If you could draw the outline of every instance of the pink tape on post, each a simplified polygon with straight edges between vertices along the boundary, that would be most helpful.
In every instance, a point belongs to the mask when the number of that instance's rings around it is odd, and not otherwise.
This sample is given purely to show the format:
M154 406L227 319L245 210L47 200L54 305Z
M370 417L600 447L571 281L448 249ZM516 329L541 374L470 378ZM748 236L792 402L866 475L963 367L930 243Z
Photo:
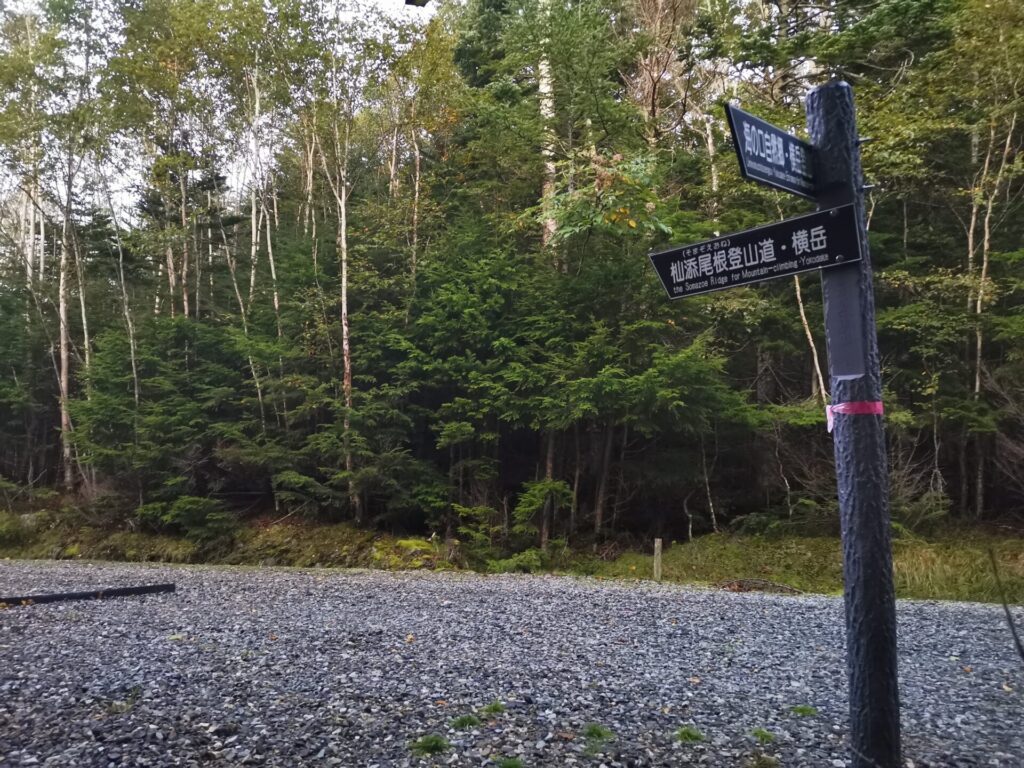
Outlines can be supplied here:
M833 430L834 422L834 414L869 415L882 415L884 412L882 401L855 401L853 402L840 403L826 406L827 429L830 434Z

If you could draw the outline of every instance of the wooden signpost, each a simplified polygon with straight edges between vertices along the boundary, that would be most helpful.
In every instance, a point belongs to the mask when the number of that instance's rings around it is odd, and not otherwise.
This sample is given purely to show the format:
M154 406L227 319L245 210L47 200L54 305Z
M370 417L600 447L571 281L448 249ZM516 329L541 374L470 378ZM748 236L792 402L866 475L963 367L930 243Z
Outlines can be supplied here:
M871 262L867 244L861 167L852 88L838 80L811 90L805 99L810 144L731 105L726 109L743 177L814 200L820 211L774 224L652 254L650 258L670 298L675 299L821 268L832 403L827 408L828 425L833 434L842 535L851 749L854 768L899 768L901 762L895 602L893 582L887 468ZM811 230L815 230L817 248L811 247Z

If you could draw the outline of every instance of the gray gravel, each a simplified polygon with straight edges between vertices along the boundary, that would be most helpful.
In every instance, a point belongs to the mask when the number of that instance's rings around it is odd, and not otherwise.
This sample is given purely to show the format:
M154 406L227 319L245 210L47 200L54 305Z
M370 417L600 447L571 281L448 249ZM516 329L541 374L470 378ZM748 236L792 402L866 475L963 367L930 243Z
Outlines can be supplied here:
M514 756L525 766L748 766L761 753L783 766L840 767L848 764L841 600L823 597L787 597L553 577L214 568L0 561L0 595L175 581L177 594L12 608L0 612L0 765L104 766L241 765L284 766L488 766ZM905 752L912 766L1024 766L1024 664L1015 655L999 607L973 604L902 602L899 607ZM409 743L431 732L444 736L452 747L440 756L416 757ZM451 722L498 700L507 708L466 730L453 729ZM703 741L682 744L674 735L685 724L700 730ZM606 741L585 738L587 724L599 724L613 733ZM800 716L791 707L814 707Z

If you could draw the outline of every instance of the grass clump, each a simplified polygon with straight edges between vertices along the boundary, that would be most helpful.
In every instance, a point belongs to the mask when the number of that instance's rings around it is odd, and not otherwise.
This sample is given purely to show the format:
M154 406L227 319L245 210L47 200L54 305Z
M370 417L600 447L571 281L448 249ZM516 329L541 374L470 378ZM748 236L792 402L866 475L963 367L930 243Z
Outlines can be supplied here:
M428 756L441 754L447 751L451 748L450 742L445 738L438 734L428 734L411 743L410 749L416 756Z
M614 734L611 730L597 723L590 723L585 726L583 730L583 737L590 741L607 741L613 738Z
M703 741L704 737L701 731L692 725L687 725L678 729L675 735L677 740L683 743L694 743Z
M752 730L751 734L760 744L765 745L775 742L775 735L763 728L757 727Z
M1001 602L1001 597L989 557L989 549L995 556L999 573L1009 604L1024 604L1024 541L1018 538L999 538L968 531L948 533L937 540L897 539L893 541L894 559L894 578L897 596L910 598L995 602Z
M506 706L499 700L494 700L489 704L480 709L480 713L485 716L496 716L505 713L507 710Z
M795 715L802 717L809 717L818 715L818 710L814 707L809 705L797 705L790 708L790 712Z
M663 556L663 576L669 581L711 584L735 580L764 580L789 586L809 593L842 594L842 546L838 537L781 535L720 534L702 536L690 542L675 544L667 548ZM897 596L901 598L1001 602L1000 593L988 555L990 549L994 552L1008 603L1024 604L1024 538L998 536L972 529L958 530L950 528L938 531L928 538L902 537L894 539L894 579ZM579 572L605 577L629 579L652 572L652 556L628 551L612 562L587 561Z
M455 718L452 722L452 727L459 730L475 727L481 724L481 720L475 715L471 714L467 714Z
M609 729L597 723L589 723L583 727L582 734L586 741L586 746L585 753L589 755L595 754L601 751L607 742L614 738L614 733Z
M805 538L712 534L669 547L663 555L663 576L668 581L714 583L738 579L761 579L784 584L806 592L837 593L842 590L842 572L841 549L838 538ZM636 553L627 553L613 562L604 564L600 575L627 578L652 572L652 557Z

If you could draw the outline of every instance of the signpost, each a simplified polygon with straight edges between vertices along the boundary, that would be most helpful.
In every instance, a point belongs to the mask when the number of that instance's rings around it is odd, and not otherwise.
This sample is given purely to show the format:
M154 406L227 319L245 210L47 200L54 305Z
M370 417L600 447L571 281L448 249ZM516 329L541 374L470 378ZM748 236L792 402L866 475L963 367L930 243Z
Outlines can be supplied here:
M726 112L739 162L741 173L745 178L785 191L815 200L816 189L813 164L813 149L810 144L728 103Z
M901 763L895 603L893 581L886 449L884 436L872 274L865 222L862 174L852 89L845 82L832 82L809 91L806 102L809 144L731 105L726 108L743 176L749 179L817 201L820 211L763 227L651 254L650 258L671 300L821 268L832 403L828 408L828 423L834 426L834 446L842 536L851 747L854 768L899 768Z
M896 768L901 765L895 601L893 583L887 460L881 404L882 391L876 329L872 269L867 247L862 173L852 88L844 82L832 82L809 91L806 102L808 131L816 150L816 170L820 207L853 203L857 211L864 258L856 264L822 272L825 320L833 413L841 413L835 417L834 447L841 523L852 753L854 768Z
M650 254L650 258L670 298L676 299L853 262L861 258L855 209L851 203L828 210L796 217L777 223L727 235L699 243Z

